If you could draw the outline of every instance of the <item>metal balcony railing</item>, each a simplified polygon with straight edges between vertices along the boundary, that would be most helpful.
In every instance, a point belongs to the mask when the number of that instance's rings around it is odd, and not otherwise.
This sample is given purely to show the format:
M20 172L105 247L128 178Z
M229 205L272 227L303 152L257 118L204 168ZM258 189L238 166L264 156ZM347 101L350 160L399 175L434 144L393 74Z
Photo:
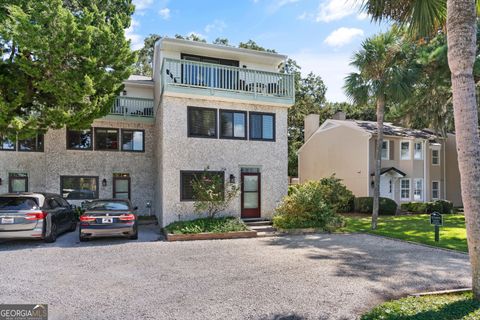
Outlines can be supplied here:
M147 99L143 98L131 97L120 96L116 98L114 103L110 111L110 114L115 115L129 116L140 117L154 117L154 103L153 99Z
M261 96L294 99L294 91L293 76L289 74L263 71L215 64L168 58L164 58L162 68L162 77L164 86L176 86L198 88L205 88L213 90L219 90L250 94L254 97Z

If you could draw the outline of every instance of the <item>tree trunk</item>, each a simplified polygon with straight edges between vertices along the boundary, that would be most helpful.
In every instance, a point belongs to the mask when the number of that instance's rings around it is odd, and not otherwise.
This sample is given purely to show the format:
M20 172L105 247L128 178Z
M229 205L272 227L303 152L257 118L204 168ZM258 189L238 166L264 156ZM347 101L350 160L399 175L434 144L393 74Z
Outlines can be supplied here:
M377 98L377 136L376 144L375 163L374 189L373 200L372 222L371 227L374 231L377 227L377 223L379 211L380 185L381 158L383 139L383 129L384 115L385 101L385 97L383 94Z
M476 51L476 9L474 0L447 0L447 25L448 61L451 72L455 126L459 168L461 180L462 198L465 214L468 247L472 271L472 285L475 298L480 300L480 142L478 128L478 121L475 85L473 75L473 67Z

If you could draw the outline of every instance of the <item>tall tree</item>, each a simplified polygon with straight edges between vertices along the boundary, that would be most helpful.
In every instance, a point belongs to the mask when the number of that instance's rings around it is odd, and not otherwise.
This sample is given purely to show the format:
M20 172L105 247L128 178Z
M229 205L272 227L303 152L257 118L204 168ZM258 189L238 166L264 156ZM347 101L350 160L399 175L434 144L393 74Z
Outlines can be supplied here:
M413 75L413 70L410 66L409 48L402 46L402 42L397 30L394 29L389 32L378 35L368 39L362 43L361 50L355 53L351 64L359 71L350 74L346 77L344 89L347 95L358 105L365 105L369 103L374 102L376 106L377 128L375 162L374 195L372 218L372 229L376 229L379 209L380 185L381 157L381 153L383 142L383 132L385 108L386 105L404 99L408 96L410 89L408 85Z
M42 1L28 0L4 0L0 6L0 46L2 53L0 60L0 131L2 135L25 137L52 128L60 128L66 125L73 127L86 127L95 119L108 113L109 109L122 86L122 80L128 77L134 58L124 34L124 29L129 27L134 8L130 0L95 1L47 0Z
M151 34L144 39L144 45L141 49L137 51L137 58L134 64L133 69L133 73L138 75L153 76L153 70L152 70L154 51L155 43L163 37L157 34Z
M480 7L480 3L473 0L410 0L397 1L389 0L363 0L363 10L370 14L374 20L392 19L409 26L413 35L429 35L446 26L448 53L448 62L451 73L452 92L458 160L461 179L462 199L465 211L465 215L469 253L472 270L472 284L474 296L480 301L480 141L478 129L478 116L475 85L473 74L476 53L477 11Z

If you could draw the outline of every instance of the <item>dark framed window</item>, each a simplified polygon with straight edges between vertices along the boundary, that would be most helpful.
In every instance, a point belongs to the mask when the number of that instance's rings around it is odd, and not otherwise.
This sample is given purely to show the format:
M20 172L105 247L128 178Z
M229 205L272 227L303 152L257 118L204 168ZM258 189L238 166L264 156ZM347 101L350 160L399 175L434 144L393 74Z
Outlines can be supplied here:
M206 108L192 107L188 107L187 111L188 131L188 136L191 137L213 138L217 138L217 109Z
M99 180L98 176L60 176L60 183L61 193L62 197L70 200L93 199L98 198L98 180Z
M9 184L8 188L10 193L25 192L29 191L28 190L28 174L26 173L9 173Z
M250 140L275 141L275 114L269 113L264 113L250 112L250 122L249 126L250 130Z
M121 151L144 152L145 150L145 132L142 130L132 130L122 129L121 132Z
M95 150L99 150L112 151L119 150L119 130L114 128L95 128Z
M30 138L24 139L18 141L18 151L31 152L43 152L44 150L44 135L40 134Z
M205 174L208 176L213 176L215 175L220 177L224 184L225 179L223 171L207 171L209 172L201 171L180 171L180 201L194 201L194 192L193 188L192 183L195 179L199 179Z
M67 129L67 149L76 150L92 150L93 146L93 141L92 128L84 130L71 130Z
M246 139L247 113L243 111L224 110L220 110L220 138L237 139Z
M15 141L9 140L8 138L1 136L0 137L0 150L5 151L15 151L16 149L16 145Z

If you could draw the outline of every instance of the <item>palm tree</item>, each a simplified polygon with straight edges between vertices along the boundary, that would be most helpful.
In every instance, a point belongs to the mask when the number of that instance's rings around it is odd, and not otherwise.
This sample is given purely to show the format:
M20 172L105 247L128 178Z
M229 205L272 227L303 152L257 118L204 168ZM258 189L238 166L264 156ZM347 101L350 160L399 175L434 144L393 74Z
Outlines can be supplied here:
M448 61L451 75L454 117L459 168L461 179L462 198L464 207L467 233L467 239L472 270L472 284L474 296L480 301L480 141L478 127L478 115L476 99L475 83L473 75L473 69L476 52L477 11L480 7L480 3L473 0L363 0L363 10L372 16L373 20L378 21L385 19L391 19L408 26L413 34L422 36L431 34L442 28L447 28Z
M344 89L348 97L352 99L355 104L360 105L365 105L369 103L375 103L376 107L377 123L376 151L375 158L374 196L372 218L372 229L376 229L379 210L380 184L381 158L383 139L383 133L384 113L386 104L404 99L409 95L411 79L415 69L410 66L409 53L409 48L405 46L406 42L402 41L401 36L398 30L394 28L389 32L375 36L366 40L362 43L361 50L355 53L351 64L359 71L346 76Z

